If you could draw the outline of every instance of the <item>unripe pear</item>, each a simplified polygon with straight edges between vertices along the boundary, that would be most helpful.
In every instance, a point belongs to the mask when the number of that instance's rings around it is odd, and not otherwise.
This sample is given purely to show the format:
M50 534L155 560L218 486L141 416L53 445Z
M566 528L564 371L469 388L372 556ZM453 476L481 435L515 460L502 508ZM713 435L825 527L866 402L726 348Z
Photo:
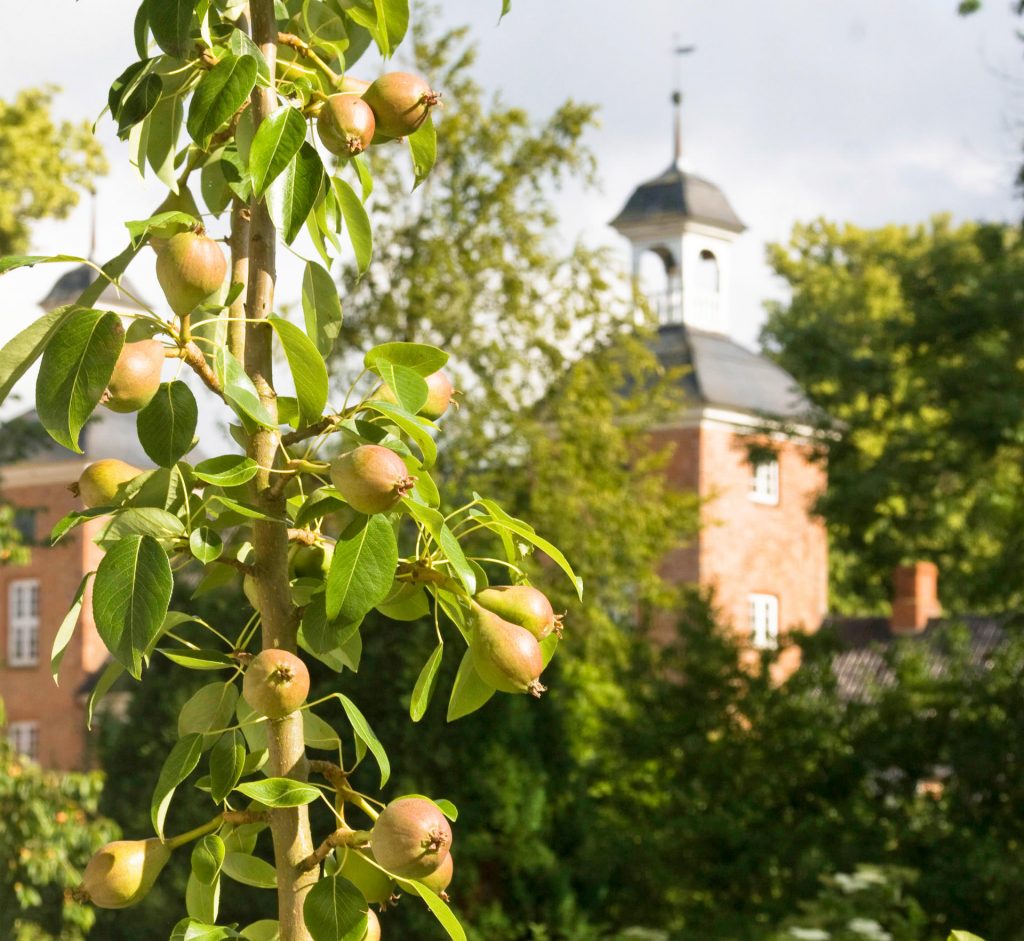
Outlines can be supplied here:
M80 497L86 508L108 505L115 500L121 487L142 473L140 469L118 459L105 459L90 464L81 475L77 483L69 487L75 495Z
M310 684L308 669L301 659L291 652L274 648L269 648L262 651L251 660L244 674L242 694L249 706L258 713L271 719L280 719L292 713L306 701Z
M423 798L410 797L399 799L389 804L375 821L371 835L371 846L374 857L381 866L393 874L407 878L421 879L431 874L442 864L449 853L452 840L451 828L443 813L431 802Z
M454 387L447 375L442 371L438 371L424 378L428 388L428 398L424 404L417 413L432 420L440 418L450 407L455 391ZM375 395L376 399L389 402L396 403L397 399L394 393L389 386L385 385Z
M161 871L171 856L171 849L157 838L135 841L117 841L106 844L91 857L84 871L81 889L84 896L96 906L109 909L121 909L135 904L147 895Z
M367 903L383 905L388 902L394 893L394 883L388 875L368 861L362 853L354 849L347 848L340 869L340 875L352 882L361 892Z
M368 104L356 94L336 94L328 98L319 114L317 126L320 138L327 150L339 157L349 157L363 152L371 143L375 130L375 120L373 112Z
M177 194L171 192L161 203L152 215L156 216L162 213L176 211L186 213L199 220L201 214L197 204L191 192L187 186L181 186ZM185 231L189 228L186 224L170 222L152 229L149 234L149 243L158 254L166 247L167 241L175 235Z
M451 883L453 876L453 856L450 852L440 866L432 873L420 880L429 889L446 901L449 901L446 890Z
M211 298L221 287L227 273L227 261L218 243L199 232L189 231L174 235L158 254L156 269L158 279L172 310L180 317L185 317L198 306Z
M394 451L380 445L363 445L336 458L331 465L330 474L333 483L346 501L357 511L369 515L392 510L412 488L416 478L409 476L405 463Z
M440 95L432 91L428 83L419 76L401 72L392 72L381 76L370 85L363 94L363 98L373 111L376 121L377 136L381 139L391 139L408 136L416 131L426 119L431 108L437 105L440 100Z
M475 601L482 607L505 620L526 629L538 639L542 640L554 631L560 635L562 631L561 616L555 614L547 597L537 589L526 585L489 587L475 595Z
M381 929L379 919L376 913L372 909L368 909L368 913L367 930L360 941L380 941L381 937Z
M339 87L340 92L359 95L363 95L370 86L371 82L367 80L357 78L353 76L345 75L340 82Z
M111 410L120 413L136 412L150 403L159 388L165 356L163 344L154 338L125 344L119 357L100 403Z
M252 575L247 573L243 578L243 592L246 598L254 609L259 610L259 603L255 580Z
M323 578L330 566L335 548L331 545L300 545L295 546L291 551L291 566L295 578Z
M509 693L528 693L538 698L545 689L538 679L544 667L543 656L537 637L524 628L509 622L474 603L472 607L472 632L469 648L475 668L482 679L496 690Z

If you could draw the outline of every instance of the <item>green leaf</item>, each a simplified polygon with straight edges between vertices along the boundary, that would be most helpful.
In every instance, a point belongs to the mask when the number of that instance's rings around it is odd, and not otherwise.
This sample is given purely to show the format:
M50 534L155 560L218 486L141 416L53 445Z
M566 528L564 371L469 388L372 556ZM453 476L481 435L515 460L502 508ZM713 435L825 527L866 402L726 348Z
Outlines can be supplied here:
M151 819L156 833L163 839L166 816L173 795L176 789L197 766L202 752L202 735L190 734L179 739L174 746L163 764L151 801Z
M372 348L365 354L364 361L366 368L382 374L382 370L389 366L406 368L423 377L427 377L443 368L449 359L449 355L439 348L423 344L403 342L389 342Z
M398 879L398 883L412 893L420 896L453 941L467 941L466 934L458 920L445 902L430 889L421 883L405 879Z
M116 661L109 661L90 695L87 706L87 728L91 731L93 727L93 719L96 708L114 684L124 672L124 668Z
M364 204L373 191L373 179L370 171L363 156L356 156L349 163L354 166L358 176L361 188L361 197Z
M378 400L368 400L363 407L367 410L376 411L410 437L420 450L424 467L429 468L435 463L437 456L437 445L427 428L436 426L424 419L419 419L400 406Z
M0 403L6 400L14 386L40 356L53 336L70 316L78 310L73 305L54 309L20 332L0 350Z
M143 245L152 230L161 228L169 223L179 223L185 226L195 226L199 221L194 215L178 210L169 210L141 220L134 220L124 223L134 244Z
M51 654L51 674L54 680L55 684L59 685L58 675L63 658L67 648L70 643L82 609L84 592L88 583L95 573L91 571L85 575L81 581L71 605L60 626L53 642Z
M153 507L133 507L120 511L105 528L96 543L108 550L129 535L148 535L159 541L170 541L185 534L184 526L181 520L174 514L162 509Z
M128 137L132 129L146 119L160 101L163 90L163 79L152 71L155 59L144 63L139 64L143 67L132 78L118 98L118 107L111 110L118 122L118 136L122 139Z
M410 705L410 716L413 722L419 722L424 715L435 690L438 672L443 656L444 644L439 644L435 649L419 674L412 695Z
M228 488L232 488L246 483L258 473L258 465L254 460L243 455L223 455L205 460L196 465L193 471L196 478L211 485Z
M146 159L159 179L170 189L177 192L177 184L174 163L179 135L184 118L184 99L180 94L161 98L149 118L149 130L145 153Z
M248 505L232 499L221 494L214 494L210 499L222 505L230 511L248 519L274 520L274 518Z
M270 186L266 194L267 209L286 243L291 244L300 232L316 203L324 177L323 163L316 149L308 142L303 142L301 147L284 170Z
M338 199L355 255L357 268L360 275L364 274L369 267L373 249L372 232L368 215L362 201L350 185L339 177L335 177L331 180Z
M193 140L203 149L207 147L213 134L221 128L247 100L256 83L258 64L253 57L225 55L212 70L204 74L196 88L191 101L187 121L187 129Z
M98 633L112 655L137 679L141 678L143 657L157 637L169 606L173 580L167 556L157 541L149 535L133 535L125 538L110 549L99 564L93 590L93 611Z
M280 339L295 384L301 423L312 424L321 418L328 399L328 371L324 360L314 343L300 328L286 320L273 314L267 319Z
M243 417L247 417L261 425L271 428L276 427L272 417L260 400L254 385L241 364L225 347L219 346L214 352L213 369L222 387L226 399L236 413Z
M358 629L359 622L346 622L339 619L329 620L327 616L325 594L321 592L314 596L306 606L302 620L302 631L303 637L312 652L316 654L328 653L336 649L347 639L351 632Z
M276 889L277 883L275 868L267 862L252 855L234 852L226 855L223 865L223 873L230 878L239 883L259 888Z
M242 930L241 937L249 941L279 941L280 937L279 928L279 923L275 920L262 920L253 923Z
M204 526L196 529L190 534L189 541L190 548L194 557L205 564L215 561L223 552L224 546L222 538L215 530Z
M162 383L153 399L137 415L137 429L139 440L146 453L157 465L170 468L193 447L198 418L198 406L192 391L183 381Z
M272 777L264 780L245 783L237 786L234 790L269 807L293 807L309 804L320 797L321 792L314 786L286 778Z
M205 885L213 885L219 876L225 859L226 852L223 840L215 834L208 834L198 841L193 849L191 857L191 868L193 873L199 881Z
M483 706L494 695L495 690L480 677L473 664L470 652L467 650L463 657L454 683L447 714L447 721L451 722L470 714Z
M249 158L249 167L255 196L261 197L267 188L288 166L301 148L306 136L306 122L300 111L293 107L282 107L261 123L252 142Z
M360 941L366 932L368 919L366 901L356 887L346 879L337 876L322 879L315 884L306 897L303 906L303 914L306 925L313 941Z
M474 595L476 591L476 579L474 571L467 560L459 542L447 525L442 525L439 535L439 541L442 552L451 564L452 568L470 595Z
M394 394L399 404L411 414L417 413L425 404L429 396L429 389L425 380L416 372L406 367L389 364L381 364L380 369L381 377Z
M355 532L337 542L326 582L326 612L329 621L357 622L388 595L393 582L398 559L397 541L392 526L379 514L367 518L366 523Z
M412 158L415 178L414 189L418 187L427 177L435 164L437 155L437 131L429 114L417 130L407 138L408 144Z
M390 764L385 749L354 702L342 694L337 694L342 704L357 740L362 742L372 753L378 764L381 774L380 787L384 788L390 776Z
M337 286L327 269L315 262L309 261L306 265L302 285L302 304L307 334L314 342L321 355L326 356L330 353L341 330L343 319L342 308Z
M511 0L502 0L502 7L501 16L502 18L506 15L511 11Z
M217 740L210 732L218 732L230 724L239 696L237 687L233 683L215 682L202 687L192 695L180 711L177 724L179 737L189 734L204 734L204 747L211 747Z
M191 26L196 3L195 0L146 0L146 11L150 29L156 42L162 50L178 59L193 58L190 54L190 42Z
M183 649L156 648L156 650L168 659L181 666L190 669L204 671L211 671L225 669L234 669L238 664L225 654L218 651L204 650L187 648Z
M258 81L262 87L271 87L271 79L269 65L261 50L245 32L237 28L231 31L229 42L229 48L232 53L239 56L249 56L256 60L258 68Z
M330 725L307 708L302 713L304 740L307 748L332 751L341 749L341 741L339 736Z
M210 925L216 921L219 912L220 890L220 879L215 879L212 885L207 885L200 881L194 874L190 873L186 887L185 897L186 911L191 918L196 919L204 925L201 929L191 924L184 937L190 941L197 937L205 940L222 936L210 932ZM214 928L213 931L222 930Z
M984 941L980 937L967 931L957 930L952 930L947 941Z
M75 315L62 324L51 337L43 355L36 386L36 404L40 422L58 443L71 450L81 453L78 440L81 429L98 404L111 376L124 342L124 332L117 314L93 310L77 310Z

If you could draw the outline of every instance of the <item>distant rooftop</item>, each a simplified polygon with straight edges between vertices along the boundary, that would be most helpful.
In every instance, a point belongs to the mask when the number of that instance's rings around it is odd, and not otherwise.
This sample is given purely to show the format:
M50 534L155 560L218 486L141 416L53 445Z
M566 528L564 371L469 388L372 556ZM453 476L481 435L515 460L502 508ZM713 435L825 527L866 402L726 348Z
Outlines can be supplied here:
M6 466L13 466L62 462L90 462L107 458L116 458L142 468L153 467L153 461L147 456L139 443L136 428L136 413L117 413L99 407L82 430L80 442L84 454L76 454L53 441L41 428L35 411L28 412L12 420L9 424L18 426L23 452L18 458L6 462ZM9 426L5 426L5 432L10 432ZM32 433L37 428L38 434Z
M39 302L39 306L46 311L77 302L80 296L98 277L97 272L83 263L61 275L45 297ZM138 305L115 285L108 283L95 303L100 307L111 305L134 308ZM126 292L144 301L139 291L123 276L120 280Z

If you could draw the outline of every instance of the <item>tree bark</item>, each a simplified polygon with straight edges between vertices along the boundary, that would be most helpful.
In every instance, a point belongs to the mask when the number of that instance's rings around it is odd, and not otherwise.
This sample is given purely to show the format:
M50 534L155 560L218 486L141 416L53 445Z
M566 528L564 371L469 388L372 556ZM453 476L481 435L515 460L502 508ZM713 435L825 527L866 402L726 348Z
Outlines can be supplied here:
M277 410L273 380L272 327L251 321L264 320L272 313L276 275L276 231L264 201L253 198L249 208L248 287L245 300L246 318L244 365L265 407L276 420ZM262 619L262 647L295 651L297 647L298 614L291 602L288 575L288 536L286 523L257 520L253 527L253 576ZM271 810L271 824L276 864L281 941L311 941L303 919L303 905L307 892L318 879L318 870L302 871L301 864L315 851L306 807ZM269 773L304 780L308 776L301 713L297 712L281 720L268 723ZM271 489L274 467L280 443L279 430L260 427L251 435L249 453L261 468L252 485L255 506L272 517L285 518L285 498ZM273 0L250 0L251 35L266 59L272 76L275 72L277 27ZM276 89L256 87L251 97L255 128L277 108Z

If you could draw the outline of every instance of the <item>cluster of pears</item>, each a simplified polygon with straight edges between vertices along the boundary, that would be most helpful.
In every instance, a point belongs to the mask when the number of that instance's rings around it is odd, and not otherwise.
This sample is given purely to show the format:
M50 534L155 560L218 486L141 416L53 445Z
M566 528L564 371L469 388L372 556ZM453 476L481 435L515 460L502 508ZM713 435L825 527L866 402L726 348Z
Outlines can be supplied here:
M318 116L318 133L323 144L334 155L345 158L361 153L371 145L398 139L414 133L426 120L431 108L438 104L440 97L423 78L407 73L393 72L382 76L372 83L349 77L342 80L341 91L327 98Z

